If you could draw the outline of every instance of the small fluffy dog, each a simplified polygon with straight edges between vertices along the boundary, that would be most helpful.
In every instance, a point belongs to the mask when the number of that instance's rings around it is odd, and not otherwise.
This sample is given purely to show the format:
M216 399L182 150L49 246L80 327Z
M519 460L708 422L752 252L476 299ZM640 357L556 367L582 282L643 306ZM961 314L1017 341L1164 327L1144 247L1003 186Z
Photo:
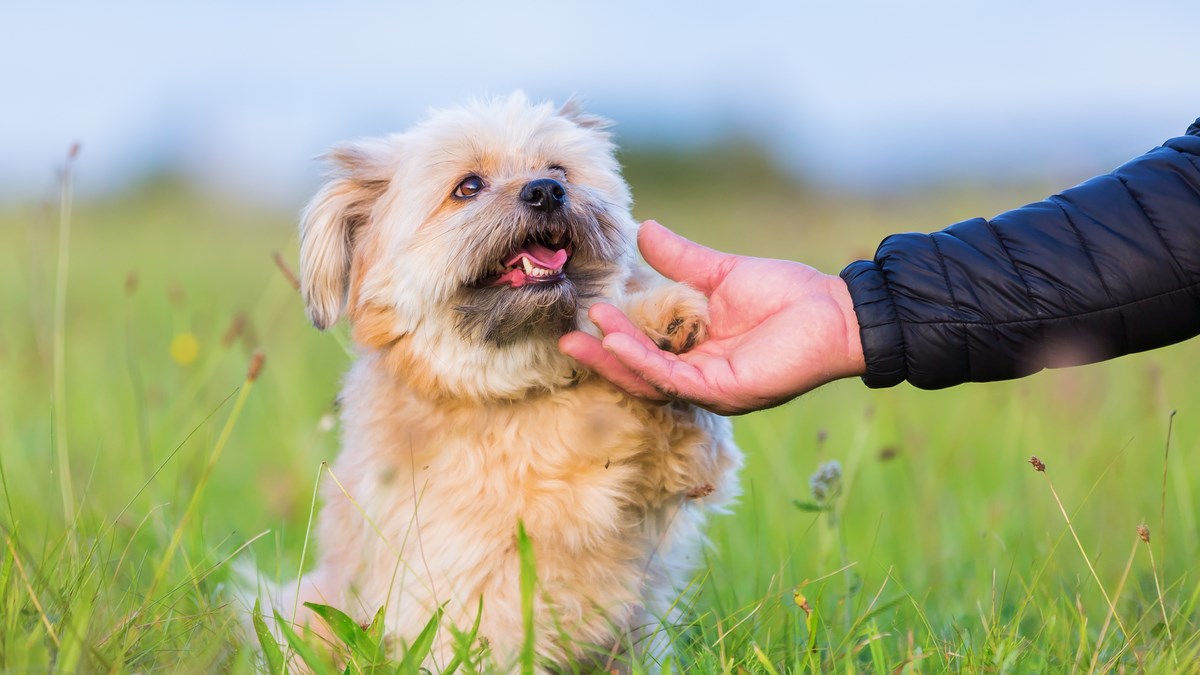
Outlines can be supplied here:
M705 336L706 299L694 289L657 278L636 258L630 193L620 173L605 120L583 113L577 105L532 104L519 92L506 98L437 112L409 132L339 146L329 154L332 174L305 210L301 227L301 283L308 316L320 330L347 316L359 356L346 377L342 394L342 452L331 469L341 485L326 481L317 532L320 554L317 568L271 599L288 616L295 599L333 605L365 623L385 604L389 645L412 641L440 606L446 623L468 631L483 606L478 628L499 668L511 668L525 638L519 586L518 524L522 522L534 547L538 588L534 611L537 653L548 664L603 660L628 644L658 659L667 645L660 622L668 621L698 559L705 516L735 498L740 457L727 420L687 404L661 405L632 398L557 351L557 339L571 329L595 330L585 316L594 301L615 302L658 343L681 353ZM428 666L446 666L454 638L441 629ZM302 621L318 631L322 623L310 615Z

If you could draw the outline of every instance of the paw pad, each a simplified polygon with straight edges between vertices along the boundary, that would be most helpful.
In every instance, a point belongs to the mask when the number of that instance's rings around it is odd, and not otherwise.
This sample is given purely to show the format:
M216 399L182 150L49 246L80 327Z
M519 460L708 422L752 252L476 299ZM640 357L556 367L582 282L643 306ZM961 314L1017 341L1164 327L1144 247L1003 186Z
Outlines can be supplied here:
M684 317L676 316L668 324L665 330L666 336L658 341L659 347L665 351L670 351L677 354L686 352L693 348L701 339L704 329L704 323L702 318L698 316L692 316Z

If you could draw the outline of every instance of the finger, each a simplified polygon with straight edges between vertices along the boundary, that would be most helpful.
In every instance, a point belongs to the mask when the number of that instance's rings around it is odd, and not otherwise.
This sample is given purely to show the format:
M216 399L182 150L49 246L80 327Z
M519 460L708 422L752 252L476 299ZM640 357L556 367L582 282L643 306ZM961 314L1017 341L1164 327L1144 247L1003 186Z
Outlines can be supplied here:
M561 352L573 358L590 370L600 375L633 396L654 400L666 400L668 397L623 365L614 355L603 348L599 339L582 332L577 331L565 334L559 341L559 348Z
M731 256L695 243L673 232L652 220L643 223L638 233L638 245L643 258L656 270L670 279L687 283L706 295L711 294L712 290L719 282L724 273L724 264Z
M620 310L614 306L604 303L598 303L589 308L589 317L601 330L606 335L617 333L623 333L632 337L648 348L656 347L653 341L640 329Z
M613 353L619 362L652 386L668 395L699 403L709 402L710 392L702 374L695 366L660 350L652 344L648 346L625 332L606 335L602 343L604 349Z

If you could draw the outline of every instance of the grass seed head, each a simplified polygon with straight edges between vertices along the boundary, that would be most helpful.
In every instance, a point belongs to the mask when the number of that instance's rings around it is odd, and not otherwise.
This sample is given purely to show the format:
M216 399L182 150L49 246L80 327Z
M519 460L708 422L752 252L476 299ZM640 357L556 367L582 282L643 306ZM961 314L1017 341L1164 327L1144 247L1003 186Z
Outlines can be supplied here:
M247 373L247 381L252 382L256 381L263 367L265 360L265 356L261 350L256 350L252 356Z
M1148 527L1144 524L1139 524L1136 529L1139 537L1143 542L1148 544L1150 541L1150 532Z
M288 282L296 291L300 291L300 282L298 278L291 268L287 263L279 251L273 251L272 256L273 260L280 271Z
M799 587L793 590L793 598L795 603L804 612L806 616L811 615L812 611L812 607L807 598L801 591Z
M246 315L240 312L235 314L228 329L222 337L220 343L222 348L228 348L244 333L246 324Z
M1041 472L1045 472L1046 467L1045 463L1036 456L1032 456L1028 461L1033 467L1036 471Z

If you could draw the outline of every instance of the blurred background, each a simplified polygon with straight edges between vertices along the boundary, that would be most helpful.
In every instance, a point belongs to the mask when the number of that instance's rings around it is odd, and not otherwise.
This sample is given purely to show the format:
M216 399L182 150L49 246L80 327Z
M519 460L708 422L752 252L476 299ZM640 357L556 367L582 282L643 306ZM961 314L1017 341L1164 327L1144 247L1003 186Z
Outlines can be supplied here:
M338 452L333 397L349 360L341 331L321 335L306 322L298 295L271 257L295 267L297 214L320 180L319 154L337 141L404 130L432 108L520 88L537 100L580 96L589 110L613 119L638 218L653 218L709 245L739 253L797 258L833 273L894 231L928 231L1018 206L1083 181L1182 133L1199 116L1200 2L1077 1L773 2L269 3L7 2L0 10L0 472L3 534L32 575L31 586L0 583L0 666L18 671L44 657L42 626L58 625L92 588L83 629L97 669L122 659L131 669L228 662L232 619L214 585L225 559L252 554L268 576L295 576L320 465ZM936 642L955 654L983 654L1004 630L1037 669L1073 663L1076 636L1101 624L1106 607L1065 536L1061 515L1023 460L1044 456L1105 581L1116 580L1140 519L1172 528L1172 549L1160 553L1179 633L1196 635L1199 477L1186 456L1200 445L1200 396L1183 376L1200 364L1200 342L1106 364L942 392L869 391L853 381L830 385L784 408L738 419L735 428L748 457L743 505L717 523L700 596L703 640L738 655L754 665L759 644L778 662L804 642L805 620L791 592L816 579L803 593L830 617L851 606L894 630L884 644L893 664ZM808 476L828 458L843 462L846 488L838 499L840 530L792 502L808 500ZM1118 605L1128 621L1153 615L1154 584L1140 564ZM240 414L230 410L253 349L267 354L267 366ZM1160 502L1165 429L1170 411L1178 409L1167 499ZM836 654L856 655L848 619ZM62 190L69 147L79 142L68 191ZM895 610L875 616L872 593ZM149 618L133 631L134 606Z
M88 154L79 167L79 189L89 195L110 194L168 172L211 191L293 208L314 185L318 170L312 159L337 140L404 129L430 108L521 88L537 99L580 95L592 109L615 119L625 148L696 149L727 142L751 145L794 179L824 189L900 192L945 182L1041 179L1068 180L1108 167L1181 132L1200 110L1200 87L1193 86L1200 48L1176 32L1200 19L1200 5L1184 1L1134 4L1109 0L1043 3L1026 0L998 3L933 0L906 3L829 1L716 3L542 2L465 4L360 2L338 4L211 2L166 8L154 2L70 3L52 1L7 3L0 20L3 103L0 107L0 195L11 198L45 195L52 168L72 142L82 140Z

